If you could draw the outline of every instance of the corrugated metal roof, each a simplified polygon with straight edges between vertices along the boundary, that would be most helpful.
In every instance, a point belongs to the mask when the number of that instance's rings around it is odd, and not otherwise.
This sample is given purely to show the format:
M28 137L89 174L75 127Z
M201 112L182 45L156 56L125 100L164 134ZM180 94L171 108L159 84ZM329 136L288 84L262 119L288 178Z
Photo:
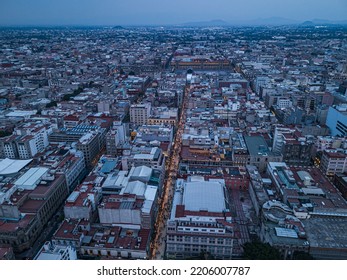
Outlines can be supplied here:
M131 177L137 178L140 177L147 178L149 180L150 177L152 173L152 169L146 166L140 166L136 167L131 175Z
M25 189L34 189L37 185L43 176L47 173L49 169L48 168L38 167L36 168L31 168L16 181L15 184L16 185Z
M14 160L7 158L6 158L0 161L0 175L6 175L13 174L18 172L29 163L33 160L32 159L24 160Z
M126 193L130 194L134 194L137 196L144 196L146 188L146 186L143 182L139 181L132 181L134 182L129 182L127 186L122 191L120 194Z

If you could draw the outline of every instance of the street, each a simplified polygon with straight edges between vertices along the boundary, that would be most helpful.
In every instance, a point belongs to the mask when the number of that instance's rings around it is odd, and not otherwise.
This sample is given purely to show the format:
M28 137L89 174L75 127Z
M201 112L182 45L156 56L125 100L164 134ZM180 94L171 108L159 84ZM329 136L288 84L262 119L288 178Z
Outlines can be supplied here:
M166 171L165 179L163 187L163 192L158 211L157 219L155 225L154 232L155 230L155 236L151 244L151 259L164 259L166 240L166 223L168 218L169 218L173 196L175 184L179 167L181 147L182 143L182 134L184 130L185 117L186 111L185 105L188 98L189 93L189 89L186 87L182 103L183 108L182 109L180 118L177 127L177 131L175 135L171 152L165 167Z

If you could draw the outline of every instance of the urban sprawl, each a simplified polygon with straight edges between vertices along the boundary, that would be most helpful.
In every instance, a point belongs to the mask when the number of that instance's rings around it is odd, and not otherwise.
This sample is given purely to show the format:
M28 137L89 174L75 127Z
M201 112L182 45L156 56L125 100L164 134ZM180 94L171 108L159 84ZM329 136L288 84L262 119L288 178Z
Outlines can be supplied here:
M252 251L264 252L262 257L286 259L347 259L347 26L300 25L275 27L123 27L1 28L0 36L0 259L237 259L248 258Z

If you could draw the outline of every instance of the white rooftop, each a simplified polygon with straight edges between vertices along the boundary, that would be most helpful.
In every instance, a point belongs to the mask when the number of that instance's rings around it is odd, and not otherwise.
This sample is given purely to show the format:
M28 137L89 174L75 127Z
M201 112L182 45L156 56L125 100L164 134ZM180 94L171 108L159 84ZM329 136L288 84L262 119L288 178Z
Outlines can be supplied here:
M89 132L80 137L79 141L83 144L86 144L87 143L93 138L94 134Z
M143 205L142 210L145 213L150 213L156 196L157 190L158 188L154 186L149 186L151 185L147 186L145 193L145 198L146 198Z
M205 210L211 212L223 212L226 208L224 192L223 185L219 182L212 182L206 181L202 182L200 181L198 182L189 182L185 183L183 198L183 204L185 205L185 209L191 211L196 211Z
M7 114L6 113L6 117L29 117L27 116L35 115L37 111L38 110L26 111L19 110L15 110L11 112Z
M41 167L37 167L35 168L31 168L24 174L18 179L16 181L14 184L19 188L28 189L26 190L31 190L35 189L37 185L41 180L42 177L47 173L49 169L47 168Z
M43 252L35 259L38 260L61 260L61 256L60 254L56 254L48 252Z
M126 193L129 194L134 194L137 196L144 196L146 188L146 186L143 182L136 180L138 181L129 182L127 186L123 189L122 190L120 194Z
M148 185L145 192L145 199L148 200L153 201L155 200L158 189L158 187L150 185Z
M152 173L152 169L150 167L144 166L140 166L136 167L133 167L130 173L131 175L131 179L137 179L139 178L143 180L149 181L150 177Z
M130 178L126 177L127 171L120 171L118 174L112 173L109 174L106 179L104 183L103 182L103 187L111 187L115 188L124 187L128 184L129 179Z
M32 161L32 159L24 160L15 160L7 158L0 160L0 175L8 175L13 174L18 172L28 164Z
M134 157L134 159L138 159L149 160L153 160L154 156L153 154L135 154Z
M293 229L285 228L275 227L276 235L279 237L296 238L298 238L298 236L295 230Z

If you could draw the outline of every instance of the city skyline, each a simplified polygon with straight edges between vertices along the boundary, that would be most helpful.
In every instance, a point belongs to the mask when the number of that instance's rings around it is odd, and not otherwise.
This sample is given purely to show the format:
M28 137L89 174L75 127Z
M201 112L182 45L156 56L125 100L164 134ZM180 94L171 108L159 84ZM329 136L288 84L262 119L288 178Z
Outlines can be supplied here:
M104 0L100 2L95 0L85 1L76 0L72 1L63 0L58 2L51 3L41 0L36 0L28 2L23 0L9 1L5 0L1 5L0 18L0 26L27 25L174 25L195 22L223 21L227 24L244 24L248 25L269 24L299 24L305 21L320 19L338 23L346 21L347 2L341 0L325 1L315 1L311 0L303 2L298 0L281 2L270 0L263 1L249 0L243 2L222 0L210 1L205 0L199 1L190 0L164 1L155 0L147 1L132 0L127 2Z

